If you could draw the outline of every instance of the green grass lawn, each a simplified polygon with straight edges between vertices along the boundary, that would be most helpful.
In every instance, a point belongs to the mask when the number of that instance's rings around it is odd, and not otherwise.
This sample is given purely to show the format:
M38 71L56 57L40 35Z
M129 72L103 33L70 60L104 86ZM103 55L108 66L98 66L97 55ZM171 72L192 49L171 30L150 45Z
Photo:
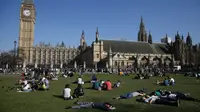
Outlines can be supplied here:
M157 89L164 89L174 91L178 91L186 93L189 93L196 98L200 98L200 82L196 82L196 78L190 77L186 77L179 75L172 75L175 79L177 83L175 86L163 87L165 86L159 86L155 84L156 80L161 78L157 77L154 77L148 80L132 80L133 75L129 76L122 77L124 76L108 75L97 75L98 79L108 80L108 79L114 82L121 79L122 83L120 88L109 91L97 91L89 89L85 89L85 96L79 99L79 101L85 101L102 102L106 101L112 103L117 109L114 111L121 112L136 112L140 111L147 112L193 112L200 112L200 102L182 101L179 107L175 107L159 105L152 104L150 105L136 102L136 98L125 100L116 100L112 99L112 98L128 92L134 91L142 88L143 87L147 88L149 93ZM73 103L78 99L67 101L55 96L61 95L64 87L67 83L71 84L72 91L77 85L71 83L77 79L77 77L69 78L61 78L57 81L51 81L50 84L51 87L49 91L39 91L27 93L20 93L16 92L17 85L14 85L16 80L20 78L19 76L0 76L0 112L89 112L87 111L98 112L102 110L90 109L65 109L65 107L74 105ZM84 75L83 79L88 81L91 77L91 75ZM9 86L16 88L10 91L6 92L6 91ZM85 84L84 87L85 88L91 87L91 84ZM4 86L4 88L1 87Z

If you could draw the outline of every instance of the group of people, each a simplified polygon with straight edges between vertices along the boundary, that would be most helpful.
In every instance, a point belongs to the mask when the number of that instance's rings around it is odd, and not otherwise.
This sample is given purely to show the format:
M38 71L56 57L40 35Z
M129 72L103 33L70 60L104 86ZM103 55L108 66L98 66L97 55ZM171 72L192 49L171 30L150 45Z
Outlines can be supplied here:
M64 89L63 92L63 98L66 100L70 100L76 98L78 98L84 95L84 90L82 86L84 83L83 78L82 80L81 76L79 76L77 81L73 82L76 84L77 84L77 88L74 91L72 95L71 92L70 84L66 84ZM105 81L101 80L99 81L95 75L93 75L91 81L88 82L92 83L92 89L97 90L112 90L112 88L116 88L120 87L121 82L119 79L112 87L112 82L111 84L110 80Z
M182 100L195 101L200 102L200 99L195 98L191 97L189 93L187 94L179 92L173 92L165 90L157 90L149 94L146 93L147 89L143 89L145 88L142 89L137 91L131 92L129 92L125 94L115 98L113 98L118 100L123 99L128 99L139 96L143 96L141 98L137 99L136 100L136 101L145 103L150 104L159 104L173 106L179 106L180 102L180 100Z
M136 100L136 101L145 103L150 104L158 104L174 106L179 106L181 100L197 101L200 102L200 100L196 98L191 97L190 94L186 94L179 92L174 92L163 90L157 90L149 94L147 94L147 89L143 88L143 89L132 92L129 92L123 95L113 98L118 100L123 99L129 99L135 97L141 96L141 98L137 99ZM38 80L29 80L25 79L22 81L21 79L18 84L22 84L22 88L17 90L19 91L17 92L30 92L34 90L48 90L50 86L49 81L47 77L43 77ZM70 84L66 84L64 90L63 88L63 92L62 96L64 100L71 100L75 98L83 97L85 95L83 86L86 82L85 83L80 75L77 80L77 81L73 82L77 84L77 86L74 90L72 94L71 90L72 91ZM110 80L105 81L96 79L98 78L94 74L89 82L92 84L92 89L97 90L112 90L113 88L117 88L121 86L121 82L119 79L112 87L112 84ZM112 110L116 109L113 105L107 102L98 103L96 102L80 102L76 101L77 106L72 106L68 108L96 108L106 110ZM157 84L163 85L167 86L176 84L174 78L170 77L169 77L167 78L166 78L162 81L157 80ZM71 77L75 74L72 73L68 73L68 76Z
M40 78L39 80L27 80L26 78L23 80L19 80L18 84L22 85L22 87L17 89L17 92L29 92L39 90L49 90L50 84L49 86L49 81L46 77L42 77L44 78Z
M64 100L71 100L75 98L78 98L84 95L84 90L81 84L78 84L77 88L75 89L73 94L71 96L71 89L69 84L66 84L64 89L63 92L63 96Z
M146 93L148 89L144 88L143 89L132 92L129 92L125 94L118 97L112 98L115 99L119 100L122 99L128 99L141 96L140 98L136 99L136 101L148 104L155 104L164 105L175 106L179 106L180 104L180 100L195 101L200 102L200 99L194 98L189 95L191 94L187 94L179 92L173 92L165 90L158 90L151 92L153 93L148 94ZM72 108L72 109L89 108L93 108L105 110L112 110L116 109L113 105L107 102L100 102L102 103L94 102L78 102L77 100L76 104L78 105L74 106L71 106L66 109Z
M160 85L168 86L171 85L175 85L175 81L174 78L170 77L166 78L165 79L161 81L157 80L157 84Z
M112 84L110 80L105 81L101 80L98 80L96 76L94 75L93 74L91 82L92 84L92 89L99 90L108 90L108 91L113 89L111 88L116 88L120 87L121 82L119 79L112 87Z

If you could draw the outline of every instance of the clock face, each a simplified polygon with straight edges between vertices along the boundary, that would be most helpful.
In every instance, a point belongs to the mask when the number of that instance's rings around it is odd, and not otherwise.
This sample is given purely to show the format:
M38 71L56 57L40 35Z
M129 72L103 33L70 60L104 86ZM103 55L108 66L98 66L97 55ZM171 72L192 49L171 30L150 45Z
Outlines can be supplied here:
M25 16L30 16L31 14L30 10L24 10L23 13Z

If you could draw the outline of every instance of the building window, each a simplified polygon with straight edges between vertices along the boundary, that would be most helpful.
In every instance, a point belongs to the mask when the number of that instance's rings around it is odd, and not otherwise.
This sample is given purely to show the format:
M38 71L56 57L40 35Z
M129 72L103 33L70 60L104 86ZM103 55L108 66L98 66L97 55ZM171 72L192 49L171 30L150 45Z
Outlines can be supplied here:
M99 58L99 54L96 54L96 57Z
M123 62L122 60L121 65L124 66L124 61Z
M115 62L115 66L119 65L118 64L116 60Z

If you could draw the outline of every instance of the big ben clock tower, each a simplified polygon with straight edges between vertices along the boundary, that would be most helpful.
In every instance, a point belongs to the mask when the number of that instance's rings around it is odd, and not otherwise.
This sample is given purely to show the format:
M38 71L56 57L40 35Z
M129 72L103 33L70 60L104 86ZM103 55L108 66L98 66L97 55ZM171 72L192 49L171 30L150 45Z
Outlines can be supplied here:
M33 54L34 35L34 27L36 19L36 12L35 7L33 1L34 0L23 0L21 5L20 14L20 23L19 40L18 45L19 53L19 57L23 58L24 62L24 63L29 64L33 64L32 60Z

